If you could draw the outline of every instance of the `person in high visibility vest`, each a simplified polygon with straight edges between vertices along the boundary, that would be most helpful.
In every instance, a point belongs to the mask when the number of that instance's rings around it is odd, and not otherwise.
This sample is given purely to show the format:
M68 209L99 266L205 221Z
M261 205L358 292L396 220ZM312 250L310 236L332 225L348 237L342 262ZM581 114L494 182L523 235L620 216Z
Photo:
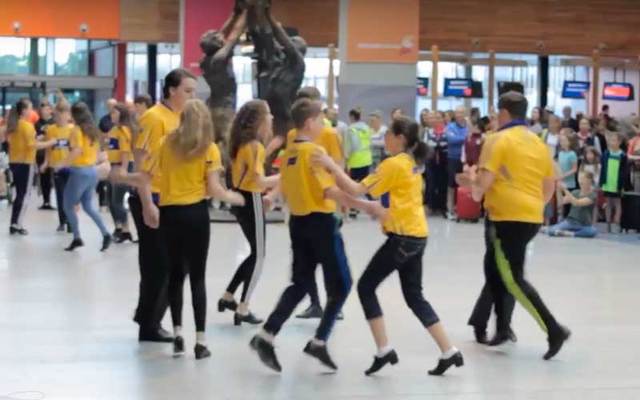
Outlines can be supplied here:
M362 180L369 174L373 159L371 148L371 141L372 133L371 129L365 122L361 121L362 110L354 109L349 112L350 124L345 140L345 157L347 161L347 165L351 178L356 181Z

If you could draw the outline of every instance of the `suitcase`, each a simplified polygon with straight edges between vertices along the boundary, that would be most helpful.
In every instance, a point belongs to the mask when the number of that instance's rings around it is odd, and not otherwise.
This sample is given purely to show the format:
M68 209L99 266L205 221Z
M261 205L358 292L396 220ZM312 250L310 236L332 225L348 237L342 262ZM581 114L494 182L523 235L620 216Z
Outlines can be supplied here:
M622 202L621 229L626 232L630 230L634 230L640 233L640 192L624 192L622 198Z
M481 212L482 210L481 203L473 200L470 188L464 187L458 187L456 197L456 209L457 221L463 220L467 221L478 222L481 217Z

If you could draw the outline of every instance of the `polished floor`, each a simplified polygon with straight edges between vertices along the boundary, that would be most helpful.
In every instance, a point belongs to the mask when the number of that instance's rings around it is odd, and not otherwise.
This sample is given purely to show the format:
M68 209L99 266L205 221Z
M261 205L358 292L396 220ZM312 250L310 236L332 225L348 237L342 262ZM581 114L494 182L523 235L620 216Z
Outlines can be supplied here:
M237 224L214 224L207 278L209 305L207 335L213 358L196 362L191 351L183 359L172 359L169 345L138 344L131 316L137 297L138 273L135 244L117 245L104 254L99 253L99 232L84 215L81 226L87 246L70 255L61 249L70 241L66 234L55 233L56 213L30 209L26 224L31 234L26 237L9 237L6 229L9 210L0 206L0 327L0 399L338 399L367 400L371 399L550 400L640 399L640 241L636 234L602 236L594 240L537 238L530 248L528 274L558 319L573 330L573 338L555 360L546 363L540 359L546 348L546 338L522 308L517 309L513 323L520 342L493 351L475 344L466 320L483 281L481 262L483 247L481 225L449 223L439 218L430 219L431 236L425 256L424 290L440 315L453 341L464 353L467 365L439 379L426 374L436 361L437 348L404 305L396 276L381 287L379 294L386 314L389 336L400 357L400 364L368 379L363 374L375 350L355 292L350 296L344 310L346 319L338 324L329 346L340 371L329 374L300 351L314 331L315 322L291 319L277 339L277 348L284 370L280 376L264 368L246 346L256 328L232 326L232 314L219 314L214 306L239 260L248 251ZM267 316L289 277L288 237L284 225L269 225L266 266L251 307L258 316ZM362 219L344 226L344 236L354 277L358 276L383 238L374 222ZM188 350L194 346L193 319L188 299L185 305L185 334ZM170 327L168 315L163 325Z

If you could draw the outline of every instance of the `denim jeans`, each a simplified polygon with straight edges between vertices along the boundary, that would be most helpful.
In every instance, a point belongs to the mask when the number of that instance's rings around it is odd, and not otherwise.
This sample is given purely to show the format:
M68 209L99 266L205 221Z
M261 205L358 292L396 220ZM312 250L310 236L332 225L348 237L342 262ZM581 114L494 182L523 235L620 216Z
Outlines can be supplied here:
M550 236L556 235L558 231L569 231L574 233L575 237L588 238L594 238L597 234L597 230L594 226L588 225L583 225L575 221L569 219L565 219L559 223L550 227L549 228L548 232Z
M71 227L75 239L80 238L79 224L77 215L74 208L80 202L83 209L91 218L100 230L103 236L109 235L100 215L93 203L93 197L98 181L96 167L73 167L69 169L69 175L67 183L64 190L64 209L68 222Z

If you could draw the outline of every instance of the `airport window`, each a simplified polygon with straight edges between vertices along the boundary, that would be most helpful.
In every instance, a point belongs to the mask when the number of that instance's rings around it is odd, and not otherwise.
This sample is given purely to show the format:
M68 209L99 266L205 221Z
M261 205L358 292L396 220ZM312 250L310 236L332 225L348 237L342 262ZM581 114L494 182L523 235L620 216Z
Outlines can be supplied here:
M55 75L85 76L88 75L89 69L88 41L84 40L66 39L53 39L54 43L54 69Z
M29 74L29 69L30 43L29 39L22 38L0 37L0 74Z

